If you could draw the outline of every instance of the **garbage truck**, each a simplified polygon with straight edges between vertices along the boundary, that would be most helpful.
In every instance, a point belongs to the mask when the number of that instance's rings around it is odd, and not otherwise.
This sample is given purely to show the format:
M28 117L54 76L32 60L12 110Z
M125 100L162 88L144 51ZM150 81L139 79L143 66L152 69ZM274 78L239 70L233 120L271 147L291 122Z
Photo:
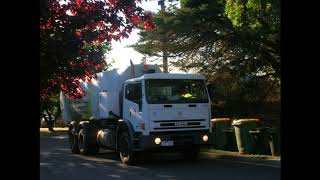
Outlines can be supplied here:
M204 76L195 74L163 73L157 65L132 64L125 69L114 69L97 73L95 78L88 82L81 82L81 87L84 93L82 99L71 99L64 93L60 91L60 103L63 119L68 125L68 136L71 152L86 155L93 155L98 153L100 149L108 149L118 151L121 159L124 164L132 164L141 158L141 155L145 156L156 152L176 152L181 154L183 158L192 159L196 159L201 147L213 145L211 135L211 110L209 94L211 91L206 84Z

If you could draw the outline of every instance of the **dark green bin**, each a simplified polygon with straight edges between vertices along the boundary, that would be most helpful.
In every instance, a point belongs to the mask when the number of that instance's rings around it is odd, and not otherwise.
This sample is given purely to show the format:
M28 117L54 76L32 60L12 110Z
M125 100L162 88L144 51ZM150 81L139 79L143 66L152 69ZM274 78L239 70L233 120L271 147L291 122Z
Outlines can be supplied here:
M257 128L249 131L250 134L253 139L254 152L255 154L266 155L268 154L268 148L269 144L267 140L267 136L265 128L261 127L259 127Z
M237 143L237 146L239 153L244 154L255 154L259 151L258 144L257 144L260 140L260 132L257 128L257 124L259 121L259 119L240 119L233 121L232 125L233 125Z
M268 127L266 128L265 129L265 133L267 144L268 155L276 156L280 156L280 128L274 128Z
M236 150L235 144L234 132L232 128L230 118L216 118L211 120L212 124L213 147L214 149L223 150L233 151Z

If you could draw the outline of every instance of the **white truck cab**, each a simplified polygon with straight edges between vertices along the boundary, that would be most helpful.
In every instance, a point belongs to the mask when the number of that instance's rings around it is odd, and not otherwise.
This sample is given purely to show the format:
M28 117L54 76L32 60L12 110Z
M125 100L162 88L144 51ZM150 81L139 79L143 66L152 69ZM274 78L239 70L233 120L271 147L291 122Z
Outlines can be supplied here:
M156 73L152 74L146 74L140 77L125 81L124 91L123 112L123 119L131 123L135 132L140 134L138 139L144 142L136 142L137 146L133 149L148 149L159 150L163 147L188 148L186 146L211 144L208 138L211 131L211 125L210 121L211 117L210 100L206 86L204 77L200 75L188 74L173 74ZM156 143L156 138L159 144Z
M125 86L123 106L123 118L133 123L135 132L142 132L143 135L148 135L153 132L196 130L210 130L210 119L211 117L210 102L203 76L190 74L170 74L156 73L154 74L146 74L141 77L125 81Z

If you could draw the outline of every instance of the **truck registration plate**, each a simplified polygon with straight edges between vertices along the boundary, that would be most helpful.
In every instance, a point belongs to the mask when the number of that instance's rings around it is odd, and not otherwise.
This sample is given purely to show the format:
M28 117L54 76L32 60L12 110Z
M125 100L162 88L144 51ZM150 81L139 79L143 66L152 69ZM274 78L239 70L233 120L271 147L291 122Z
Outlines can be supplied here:
M173 146L174 144L174 142L172 141L161 141L161 146Z
M188 125L187 122L182 122L184 121L180 122L175 122L175 126L187 126Z

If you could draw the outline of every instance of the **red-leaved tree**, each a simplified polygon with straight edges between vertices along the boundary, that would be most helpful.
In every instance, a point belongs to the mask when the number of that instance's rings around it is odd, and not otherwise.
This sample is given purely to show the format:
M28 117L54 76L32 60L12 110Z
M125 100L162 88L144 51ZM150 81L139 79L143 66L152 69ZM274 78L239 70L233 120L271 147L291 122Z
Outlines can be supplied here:
M40 88L41 102L44 102L49 97L62 91L72 98L80 98L84 94L80 87L80 80L85 81L89 81L94 77L95 73L107 67L104 55L110 48L110 42L113 40L118 41L123 38L127 38L134 27L144 22L145 29L153 29L155 25L152 18L152 14L145 11L136 4L141 0L51 0L43 1L40 1Z

